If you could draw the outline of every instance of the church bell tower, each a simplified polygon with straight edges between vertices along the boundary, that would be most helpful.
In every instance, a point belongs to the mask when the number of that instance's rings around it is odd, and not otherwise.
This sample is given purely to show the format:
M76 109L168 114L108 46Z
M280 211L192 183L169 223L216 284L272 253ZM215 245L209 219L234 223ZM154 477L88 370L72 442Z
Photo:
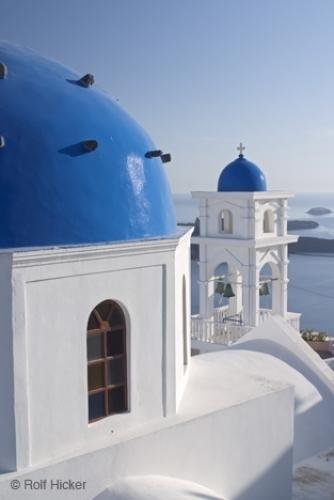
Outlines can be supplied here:
M297 241L298 237L287 234L287 217L288 199L294 195L286 192L268 191L265 176L258 166L246 159L243 154L244 146L240 143L238 157L224 168L219 177L217 191L213 192L193 192L192 197L198 201L200 226L198 236L192 238L192 242L199 245L199 317L208 321L222 319L227 322L238 321L242 324L253 327L272 314L277 314L287 319L288 244ZM260 296L271 293L271 308L260 309ZM229 302L223 307L215 308L215 295L218 291Z

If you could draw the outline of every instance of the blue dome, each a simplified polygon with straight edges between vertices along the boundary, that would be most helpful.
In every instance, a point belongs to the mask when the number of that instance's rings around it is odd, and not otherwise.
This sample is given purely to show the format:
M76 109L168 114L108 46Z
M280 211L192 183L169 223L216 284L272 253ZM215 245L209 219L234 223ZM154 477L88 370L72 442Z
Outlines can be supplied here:
M46 59L29 50L4 43L0 45L0 62L6 66L7 73L3 79L0 70L0 136L4 137L0 145L0 248L82 244L169 236L177 231L173 201L161 157L146 158L145 153L157 149L144 130L106 94L95 86L87 87L78 83L79 76L60 64Z
M248 160L241 154L238 158L226 166L221 173L218 182L218 192L243 192L266 191L267 188L265 176L258 166Z

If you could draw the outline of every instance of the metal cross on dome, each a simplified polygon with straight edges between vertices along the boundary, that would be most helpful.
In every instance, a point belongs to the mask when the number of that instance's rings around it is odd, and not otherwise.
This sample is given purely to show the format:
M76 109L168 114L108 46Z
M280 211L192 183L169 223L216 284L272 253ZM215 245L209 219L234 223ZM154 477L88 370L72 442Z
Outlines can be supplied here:
M243 155L243 151L246 149L243 145L241 141L239 147L237 147L238 152L239 150L240 155Z

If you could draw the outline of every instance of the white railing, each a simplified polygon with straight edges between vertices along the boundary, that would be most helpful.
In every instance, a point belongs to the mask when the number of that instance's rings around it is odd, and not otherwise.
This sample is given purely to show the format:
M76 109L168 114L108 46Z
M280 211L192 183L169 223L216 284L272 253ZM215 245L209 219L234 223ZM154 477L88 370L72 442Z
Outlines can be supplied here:
M226 317L228 309L228 305L224 305L226 306L222 306L214 308L214 318L213 316L214 321L221 322L222 322L225 317Z
M294 328L298 331L300 331L300 319L301 315L300 313L288 312L286 318L285 318L288 323ZM272 311L268 309L260 309L259 320L259 324L263 323L265 321L271 317L272 313Z
M300 330L300 323L301 313L288 312L287 315L286 319L289 324L299 332Z
M244 325L224 323L220 321L210 320L206 320L196 315L191 317L191 332L192 338L205 342L229 345L235 342L252 328Z
M271 315L272 315L272 311L268 309L260 309L259 314L259 324L261 324L267 320L270 319Z
M241 323L238 325L238 321L232 322L228 321L227 308L228 307L224 306L219 308L215 308L213 318L212 320L204 319L198 315L193 315L191 318L191 335L194 339L205 342L229 345L235 342L252 329L252 327ZM286 319L289 324L298 331L300 327L300 318L301 314L297 313L288 312ZM259 324L260 324L269 319L272 315L272 311L268 309L260 309Z

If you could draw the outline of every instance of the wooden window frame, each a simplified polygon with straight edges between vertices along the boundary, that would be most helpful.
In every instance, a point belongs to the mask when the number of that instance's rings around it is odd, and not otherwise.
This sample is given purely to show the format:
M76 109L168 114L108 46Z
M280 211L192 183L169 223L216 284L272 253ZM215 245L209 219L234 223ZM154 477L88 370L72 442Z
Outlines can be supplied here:
M89 396L100 393L104 393L104 415L93 419L88 418L90 424L108 417L112 415L124 413L128 411L127 364L127 346L126 321L124 313L121 307L114 301L108 299L99 303L90 314L89 321L93 314L100 328L87 329L87 339L96 335L102 335L103 356L93 360L88 360L88 351L87 354L87 383L88 381L88 372L90 366L103 364L103 370L104 386L94 389L88 389L88 402ZM123 339L123 353L115 355L108 356L107 347L107 338L108 332L121 330ZM124 387L124 408L119 412L109 412L109 401L108 394L110 389L118 388L119 387ZM117 359L123 359L123 373L122 382L115 384L108 384L108 362ZM105 320L101 316L97 309L103 304L110 303L110 309ZM116 308L122 317L122 323L118 324L110 324L111 317Z

